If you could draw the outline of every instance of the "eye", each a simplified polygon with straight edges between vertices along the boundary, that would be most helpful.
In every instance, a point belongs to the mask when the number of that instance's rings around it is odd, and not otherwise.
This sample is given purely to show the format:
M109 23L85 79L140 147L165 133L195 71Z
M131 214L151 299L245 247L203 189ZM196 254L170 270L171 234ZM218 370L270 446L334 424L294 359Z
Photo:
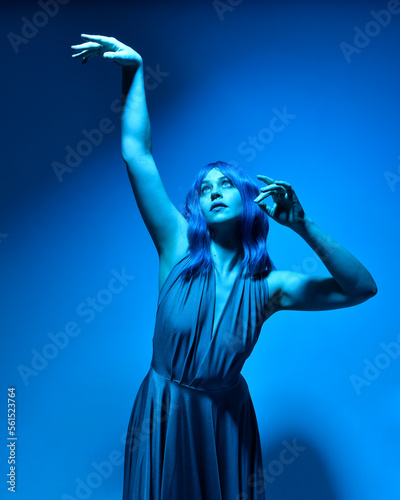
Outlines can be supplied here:
M226 179L221 182L221 184L222 186L226 184L233 187L233 183L230 180ZM207 190L211 189L209 185L205 185L201 190L201 195L205 194Z

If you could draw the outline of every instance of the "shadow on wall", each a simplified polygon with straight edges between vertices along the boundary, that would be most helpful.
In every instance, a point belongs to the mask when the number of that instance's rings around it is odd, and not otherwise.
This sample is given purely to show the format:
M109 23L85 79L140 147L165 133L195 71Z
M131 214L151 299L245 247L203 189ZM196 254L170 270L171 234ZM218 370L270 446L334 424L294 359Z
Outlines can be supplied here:
M304 438L282 437L282 439L273 446L263 446L263 471L258 471L258 483L260 490L264 489L266 498L270 500L340 500L332 478L319 453L312 445L308 444Z

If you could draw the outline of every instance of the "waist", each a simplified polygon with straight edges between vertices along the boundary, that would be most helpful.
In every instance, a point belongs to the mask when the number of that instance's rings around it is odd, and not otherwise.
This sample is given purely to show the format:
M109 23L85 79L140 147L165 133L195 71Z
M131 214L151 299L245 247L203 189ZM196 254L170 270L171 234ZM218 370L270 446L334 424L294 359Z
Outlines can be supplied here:
M238 376L236 381L231 385L227 387L209 387L206 385L201 385L202 383L201 380L195 379L189 384L186 384L180 381L174 380L164 376L157 372L151 364L149 371L154 377L159 377L165 381L183 389L205 392L214 394L220 392L225 392L233 390L238 388L243 383L247 386L244 378L240 373ZM199 385L195 385L197 381Z

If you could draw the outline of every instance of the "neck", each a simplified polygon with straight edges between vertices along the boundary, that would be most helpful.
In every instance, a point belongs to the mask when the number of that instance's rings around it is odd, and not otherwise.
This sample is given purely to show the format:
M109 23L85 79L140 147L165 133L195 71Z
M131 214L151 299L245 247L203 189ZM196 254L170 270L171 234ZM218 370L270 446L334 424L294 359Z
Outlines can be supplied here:
M221 275L227 275L234 269L239 267L243 256L243 246L238 234L237 233L223 234L218 232L211 241L210 246L210 253L216 269Z

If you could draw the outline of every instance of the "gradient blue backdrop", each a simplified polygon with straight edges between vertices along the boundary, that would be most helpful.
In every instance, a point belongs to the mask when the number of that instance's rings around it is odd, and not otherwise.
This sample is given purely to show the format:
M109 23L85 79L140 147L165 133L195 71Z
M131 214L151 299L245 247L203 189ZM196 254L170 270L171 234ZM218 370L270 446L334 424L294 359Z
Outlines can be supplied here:
M254 178L259 173L292 183L308 216L366 265L378 284L378 296L356 307L320 312L280 312L264 325L258 344L243 369L255 405L263 447L266 495L269 500L392 500L399 499L400 394L398 382L400 373L399 281L400 132L399 71L400 14L380 17L384 26L374 25L372 12L400 6L399 2L307 2L236 0L214 2L65 2L54 7L50 17L39 14L48 3L22 2L1 8L2 66L1 222L0 226L2 342L1 417L1 498L118 500L122 495L124 437L136 392L149 367L158 291L158 256L138 211L121 156L118 105L121 88L121 69L112 62L96 59L84 66L71 58L70 45L80 43L80 33L111 35L132 46L143 56L147 78L147 96L153 134L153 152L168 194L179 209L197 171L206 163L219 160L236 162ZM270 254L278 268L313 274L328 274L322 262L298 235L271 220L270 227ZM7 492L7 387L17 387L17 496ZM76 150L88 131L99 128L100 122L109 128L100 141L60 182L52 166L66 163L67 151ZM272 135L266 130L275 112L285 110L292 115L281 131ZM302 447L291 464L277 463L286 441ZM130 275L117 294L104 292L116 272ZM360 35L356 43L363 46L346 58L341 43L353 44L357 28L371 35L369 41ZM105 305L89 315L86 300L99 294ZM249 136L265 138L251 154ZM69 337L59 334L76 323ZM357 389L354 375L366 382ZM392 347L392 355L385 354L383 345Z

